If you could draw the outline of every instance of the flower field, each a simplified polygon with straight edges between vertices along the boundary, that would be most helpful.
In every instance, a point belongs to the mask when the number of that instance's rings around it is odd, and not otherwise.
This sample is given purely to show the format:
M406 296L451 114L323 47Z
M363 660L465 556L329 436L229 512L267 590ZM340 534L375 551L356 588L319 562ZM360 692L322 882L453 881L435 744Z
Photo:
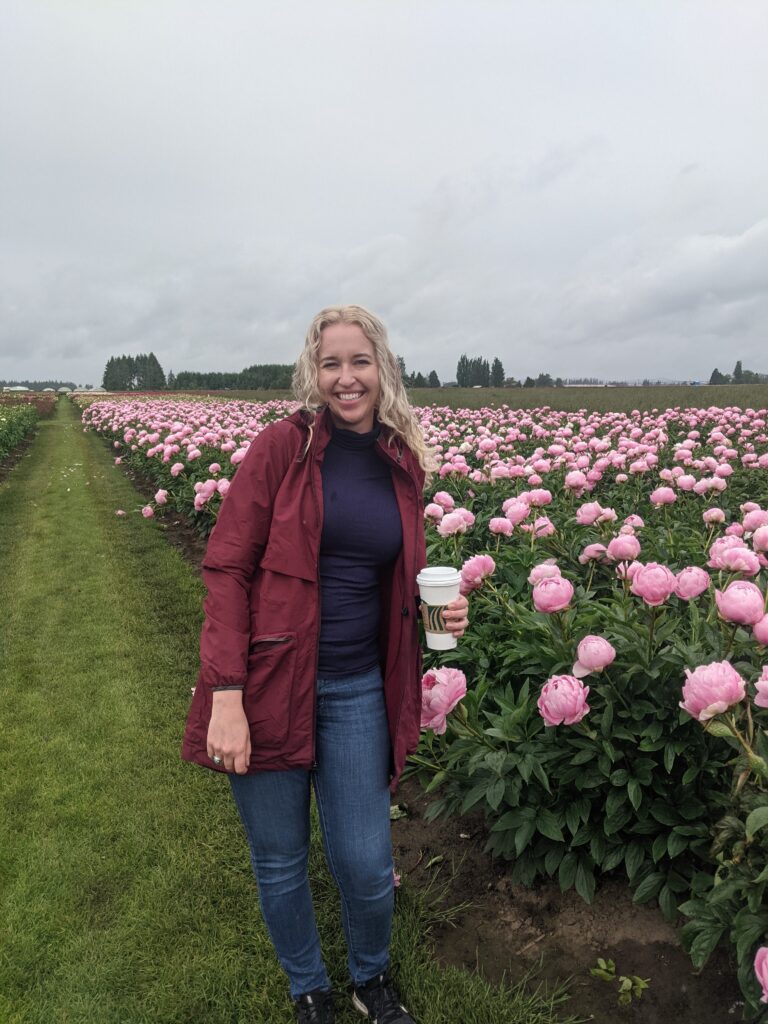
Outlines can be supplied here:
M24 439L33 430L38 419L38 412L33 404L14 402L13 404L0 402L0 461L10 454Z
M600 875L623 872L637 901L656 900L670 920L680 911L688 920L682 934L695 964L703 965L719 941L733 942L748 1010L755 1013L768 985L768 911L763 897L768 880L768 619L768 410L732 406L596 413L502 407L473 410L426 407L415 410L439 463L425 502L429 563L461 566L465 592L471 592L471 629L455 651L428 655L425 686L425 734L413 767L435 796L434 813L486 812L492 852L511 861L513 879L526 884L548 875L590 900ZM99 431L120 460L154 481L158 493L141 511L149 518L168 506L186 514L207 534L250 440L269 422L290 412L291 403L207 402L160 399L96 401L83 411L84 429Z

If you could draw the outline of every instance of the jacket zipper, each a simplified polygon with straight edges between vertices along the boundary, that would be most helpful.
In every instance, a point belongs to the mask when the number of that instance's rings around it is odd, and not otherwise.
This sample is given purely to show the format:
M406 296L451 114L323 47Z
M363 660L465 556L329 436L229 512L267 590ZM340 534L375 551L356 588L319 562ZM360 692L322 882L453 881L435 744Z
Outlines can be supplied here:
M309 771L317 771L319 766L316 757L317 678L319 663L319 644L321 625L321 611L320 560L320 544L318 541L316 564L316 588L317 600L315 667L313 679L313 689L314 695L312 709L312 763ZM316 509L316 515L321 531L322 529L320 505L317 494L315 475L315 462L311 459L310 464L312 493Z
M392 763L393 771L390 777L390 782L394 777L396 746L396 742L399 732L401 714L406 692L406 687L404 686L399 703L394 732L392 739ZM403 454L402 450L398 445L396 464L397 468L401 469L416 492L417 502L418 505L418 489L415 481L407 470L401 464ZM416 565L417 557L417 549L416 538L413 536L413 578L415 579L418 570ZM406 598L410 601L410 595L406 594ZM379 443L385 451L380 438ZM405 578L405 566L403 570Z

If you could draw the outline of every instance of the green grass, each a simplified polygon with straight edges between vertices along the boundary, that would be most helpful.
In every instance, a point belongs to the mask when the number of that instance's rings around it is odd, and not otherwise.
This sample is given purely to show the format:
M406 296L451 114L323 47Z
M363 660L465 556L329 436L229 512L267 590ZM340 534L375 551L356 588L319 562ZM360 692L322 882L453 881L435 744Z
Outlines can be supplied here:
M0 1021L9 1024L285 1024L293 1019L286 986L259 915L246 847L224 779L180 761L178 753L185 714L196 672L202 586L194 572L165 541L160 527L137 514L141 502L96 436L82 433L74 406L60 402L53 420L41 423L33 448L0 488L0 608L0 710L3 726L0 785ZM471 1024L550 1024L557 1018L556 999L521 990L493 989L475 975L436 967L424 938L434 915L418 892L400 898L393 951L404 991L421 1024L461 1021ZM345 959L333 888L316 848L312 870L325 951L337 985L343 987ZM339 1024L361 1019L349 1007L339 1015ZM118 506L131 512L124 519L114 516Z
M411 404L418 406L447 406L453 409L495 407L505 404L514 409L534 408L548 406L556 410L575 411L582 409L601 412L611 411L626 412L680 407L736 406L755 409L768 407L768 385L753 385L620 387L616 388L595 387L510 389L472 388L411 389L408 393ZM291 392L283 390L207 392L209 396L224 400L266 401L292 398Z

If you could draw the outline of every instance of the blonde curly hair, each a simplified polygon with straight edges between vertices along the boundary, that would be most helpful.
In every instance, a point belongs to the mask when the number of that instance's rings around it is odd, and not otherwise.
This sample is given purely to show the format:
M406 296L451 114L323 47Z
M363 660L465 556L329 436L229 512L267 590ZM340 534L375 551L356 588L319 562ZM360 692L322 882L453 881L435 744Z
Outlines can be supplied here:
M341 323L358 325L373 346L379 374L380 393L376 411L379 421L389 429L389 444L397 437L403 440L428 476L436 467L435 457L425 442L422 432L410 407L397 360L390 347L385 326L375 314L358 305L328 306L316 315L308 328L304 347L295 364L292 385L295 397L310 414L310 431L316 414L325 404L318 387L318 373L319 351L323 330L332 324Z

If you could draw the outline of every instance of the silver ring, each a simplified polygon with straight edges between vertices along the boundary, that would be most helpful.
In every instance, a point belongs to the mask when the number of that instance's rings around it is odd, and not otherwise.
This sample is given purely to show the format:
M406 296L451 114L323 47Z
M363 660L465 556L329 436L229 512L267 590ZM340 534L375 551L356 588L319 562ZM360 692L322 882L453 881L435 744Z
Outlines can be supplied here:
M216 765L220 765L223 763L221 758L217 756L213 755L211 758L212 762Z

